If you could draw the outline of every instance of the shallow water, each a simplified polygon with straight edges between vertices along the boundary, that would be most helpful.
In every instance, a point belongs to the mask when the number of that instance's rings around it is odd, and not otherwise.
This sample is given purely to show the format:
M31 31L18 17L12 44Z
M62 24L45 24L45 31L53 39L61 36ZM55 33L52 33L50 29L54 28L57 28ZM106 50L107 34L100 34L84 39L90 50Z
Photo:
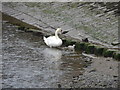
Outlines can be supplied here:
M3 22L3 39L2 43L3 53L3 59L2 61L3 65L2 70L3 68L3 88L11 88L9 87L16 88L53 88L58 87L58 84L61 84L65 86L63 87L67 87L72 77L76 76L84 72L84 68L89 65L87 63L90 62L90 58L86 57L81 54L76 52L73 50L66 49L65 47L55 48L50 48L45 45L43 41L41 36L36 36L33 34L29 32L25 32L17 29L17 26L15 26L11 24L4 21ZM86 63L87 60L88 62Z

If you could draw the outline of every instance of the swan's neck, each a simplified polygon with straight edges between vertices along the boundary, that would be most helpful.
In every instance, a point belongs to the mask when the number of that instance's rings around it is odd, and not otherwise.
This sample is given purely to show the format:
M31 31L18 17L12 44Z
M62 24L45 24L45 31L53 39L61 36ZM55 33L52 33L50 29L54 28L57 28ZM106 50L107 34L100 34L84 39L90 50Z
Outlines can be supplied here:
M55 32L55 37L58 39L59 38L58 33L58 31Z

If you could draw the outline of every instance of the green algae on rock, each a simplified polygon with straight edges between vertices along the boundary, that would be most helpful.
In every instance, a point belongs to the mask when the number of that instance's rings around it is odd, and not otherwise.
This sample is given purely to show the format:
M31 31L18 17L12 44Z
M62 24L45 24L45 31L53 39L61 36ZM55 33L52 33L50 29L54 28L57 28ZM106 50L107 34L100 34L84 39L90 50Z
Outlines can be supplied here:
M110 49L106 50L107 51L103 52L103 56L106 57L113 57L113 55L115 51L113 50L108 50Z
M66 39L62 40L63 42L63 46L67 46L72 45L76 43L76 41L68 40L64 40Z
M87 47L89 44L90 43L81 42L77 42L75 45L75 49L76 51L81 50L82 51L86 51Z
M87 46L86 52L92 54L94 54L95 48L96 47L92 44L91 44Z
M103 54L103 51L104 53L107 49L107 48L100 46L95 46L95 53L94 51L95 55L100 56L104 55Z
M119 61L120 61L120 52L116 52L113 54L113 58Z

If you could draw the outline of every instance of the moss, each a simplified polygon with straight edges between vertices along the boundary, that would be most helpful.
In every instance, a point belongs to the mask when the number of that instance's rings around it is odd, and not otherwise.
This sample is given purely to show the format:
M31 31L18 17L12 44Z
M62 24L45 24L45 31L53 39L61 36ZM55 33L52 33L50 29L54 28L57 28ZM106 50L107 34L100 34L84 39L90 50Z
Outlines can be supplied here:
M68 40L62 40L63 42L63 46L67 46L72 45L76 43L76 41Z
M107 51L103 52L103 56L106 57L113 57L113 55L115 51L111 50L105 50Z
M78 41L75 45L75 51L77 52L81 52L81 48L82 49L79 42Z
M85 51L87 47L89 44L90 43L81 42L79 42L75 44L75 50L78 51L78 50Z
M22 26L18 26L18 30L21 30L27 32L35 32L30 29L26 27Z
M33 7L37 5L37 3L25 3L25 5L27 5L29 7Z
M52 14L59 13L54 10L50 9L46 9L42 11L47 14Z
M95 55L102 56L103 55L103 51L104 53L107 49L107 48L99 46L95 46L95 53L94 51Z
M120 52L114 52L113 57L115 59L119 61L120 61Z
M91 43L87 43L83 42L85 43L84 48L85 52L86 51L88 47L90 44Z
M91 53L92 55L95 51L95 46L92 44L91 44L87 46L86 53Z
M21 26L18 26L18 30L25 30L25 27Z
M69 4L71 8L77 8L79 4L78 2L76 3L77 2Z

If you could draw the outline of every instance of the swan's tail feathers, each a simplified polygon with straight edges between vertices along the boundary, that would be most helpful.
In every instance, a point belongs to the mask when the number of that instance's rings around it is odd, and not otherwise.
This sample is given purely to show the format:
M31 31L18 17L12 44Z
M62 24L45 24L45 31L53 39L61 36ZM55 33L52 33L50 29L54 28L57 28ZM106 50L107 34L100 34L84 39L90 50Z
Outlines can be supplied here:
M43 37L44 42L46 42L46 37Z
M43 37L44 42L47 44L47 38L45 37Z

